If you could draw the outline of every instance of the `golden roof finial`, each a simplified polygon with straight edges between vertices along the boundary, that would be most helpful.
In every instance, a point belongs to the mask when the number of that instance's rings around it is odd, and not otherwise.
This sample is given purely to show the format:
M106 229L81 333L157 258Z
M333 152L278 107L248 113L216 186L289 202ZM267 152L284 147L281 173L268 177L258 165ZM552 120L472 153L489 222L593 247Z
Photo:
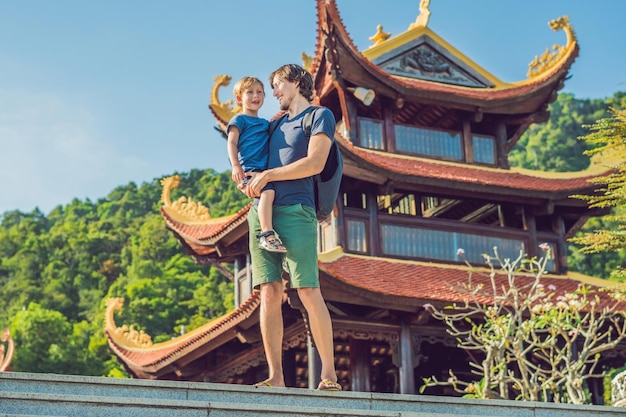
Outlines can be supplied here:
M383 27L382 25L378 25L376 34L369 38L370 41L374 42L374 43L373 47L385 41L389 38L391 34L389 33L384 33L383 31Z
M153 344L151 337L142 330L136 330L133 325L129 326L124 324L120 327L116 326L114 318L114 312L122 308L124 303L124 298L109 298L106 300L105 325L105 329L109 332L110 336L114 338L116 342L122 344L127 347L140 348L146 348L152 346Z
M189 222L202 222L211 219L209 209L200 202L196 202L190 197L188 198L183 196L174 202L171 201L171 190L177 187L180 183L180 175L174 175L169 177L163 178L160 182L163 187L161 199L164 206L176 212L180 219Z
M303 65L304 69L305 69L310 72L312 68L312 62L313 58L309 55L304 52L302 52L302 57Z
M416 27L426 27L428 23L430 15L429 5L431 0L420 0L419 12L420 12L415 22L410 25L409 29Z
M576 36L567 16L563 16L548 23L550 27L553 31L564 30L566 34L566 45L562 46L557 44L553 45L552 51L548 47L542 55L535 57L529 65L529 69L527 75L530 79L536 77L544 73L554 66L567 52L576 41Z
M214 78L215 83L212 88L211 95L211 100L209 105L222 120L228 121L235 115L242 111L241 105L235 103L231 100L227 100L225 103L220 102L218 92L220 87L229 85L232 77L228 75L216 75Z

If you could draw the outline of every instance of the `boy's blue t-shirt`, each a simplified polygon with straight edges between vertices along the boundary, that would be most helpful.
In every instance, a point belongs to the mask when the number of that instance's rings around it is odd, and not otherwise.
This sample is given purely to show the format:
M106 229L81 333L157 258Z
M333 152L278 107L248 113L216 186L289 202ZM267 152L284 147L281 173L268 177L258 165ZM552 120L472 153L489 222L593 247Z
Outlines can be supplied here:
M244 172L259 171L267 169L269 147L268 149L268 135L269 123L266 119L242 114L236 114L230 121L227 127L227 134L231 126L236 126L239 130L240 134L238 142L238 160Z
M269 142L269 156L268 169L286 165L303 158L307 155L309 141L303 130L302 118L310 109L310 107L290 120L285 116L279 126L275 129ZM295 180L273 182L275 192L274 205L284 205L303 204L315 208L314 185L313 176ZM320 107L315 113L312 121L311 136L321 133L325 134L334 142L335 120L333 113L326 108Z

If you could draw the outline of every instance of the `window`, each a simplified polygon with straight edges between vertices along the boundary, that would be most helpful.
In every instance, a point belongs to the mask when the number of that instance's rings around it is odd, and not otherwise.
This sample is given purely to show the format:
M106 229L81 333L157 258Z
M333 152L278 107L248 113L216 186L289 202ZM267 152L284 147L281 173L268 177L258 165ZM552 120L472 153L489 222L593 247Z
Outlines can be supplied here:
M472 142L474 157L475 162L493 165L495 164L495 149L494 138L490 136L472 135Z
M347 230L347 249L351 251L366 253L367 251L367 244L366 225L366 221L350 220L346 220Z
M383 136L383 123L379 120L360 118L359 121L359 129L360 145L365 148L382 150L384 149Z
M411 258L418 258L454 261L466 260L472 264L485 264L483 253L493 256L493 248L497 247L500 258L517 258L525 244L523 240L451 231L439 230L391 224L381 224L382 252L387 255ZM464 249L464 258L462 259L457 256L457 249ZM554 267L552 263L549 267Z
M396 146L397 151L439 157L452 160L463 161L463 152L460 132L449 132L396 124L395 126Z

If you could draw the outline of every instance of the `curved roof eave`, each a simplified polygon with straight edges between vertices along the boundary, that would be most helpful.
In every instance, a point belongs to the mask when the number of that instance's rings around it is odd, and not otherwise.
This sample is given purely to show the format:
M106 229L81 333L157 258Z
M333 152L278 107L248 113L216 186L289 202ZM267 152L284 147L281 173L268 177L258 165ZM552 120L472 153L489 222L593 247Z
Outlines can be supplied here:
M429 159L422 157L394 154L355 146L337 133L336 140L340 146L346 164L344 175L350 176L351 169L377 174L386 179L418 184L426 184L430 182L439 187L445 186L455 189L469 186L488 187L491 193L517 195L526 192L536 197L553 200L567 197L573 194L589 192L596 188L589 180L606 174L609 169L595 163L584 171L563 173L535 171L517 168L507 170L498 168Z
M339 14L334 0L318 0L318 32L317 49L313 58L312 71L316 77L324 62L336 73L336 77L349 81L353 79L359 82L361 86L371 88L390 97L401 96L407 99L413 98L474 109L479 107L485 111L507 114L513 114L537 111L556 98L556 92L561 89L568 71L580 51L577 42L572 42L563 55L550 69L541 75L524 81L508 84L504 83L488 88L475 88L408 78L388 74L364 56L356 47L349 35ZM372 85L363 85L363 71L368 75ZM338 62L327 62L334 59Z
M121 307L121 303L111 303L106 310L107 318L105 326L105 332L107 336L109 345L116 355L133 371L151 375L172 364L177 360L229 331L234 333L226 338L230 340L235 337L236 328L243 322L252 318L257 311L260 304L259 293L255 291L243 304L233 311L185 334L164 342L151 345L139 346L129 341L123 328L118 328L113 319L113 312Z

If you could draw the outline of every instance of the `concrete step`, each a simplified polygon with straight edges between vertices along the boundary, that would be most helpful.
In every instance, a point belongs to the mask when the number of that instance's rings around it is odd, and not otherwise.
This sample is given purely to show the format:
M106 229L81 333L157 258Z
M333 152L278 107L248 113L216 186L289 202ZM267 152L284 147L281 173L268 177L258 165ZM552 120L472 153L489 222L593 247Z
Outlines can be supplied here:
M577 406L558 404L494 400L482 400L416 395L346 392L322 392L306 389L259 387L225 384L104 378L98 377L4 372L0 374L0 415L75 416L85 417L98 416L204 416L281 416L352 416L449 417L453 416L476 417L502 417L506 416L535 417L583 417L593 416L601 417L626 416L626 409L611 407L589 406Z

